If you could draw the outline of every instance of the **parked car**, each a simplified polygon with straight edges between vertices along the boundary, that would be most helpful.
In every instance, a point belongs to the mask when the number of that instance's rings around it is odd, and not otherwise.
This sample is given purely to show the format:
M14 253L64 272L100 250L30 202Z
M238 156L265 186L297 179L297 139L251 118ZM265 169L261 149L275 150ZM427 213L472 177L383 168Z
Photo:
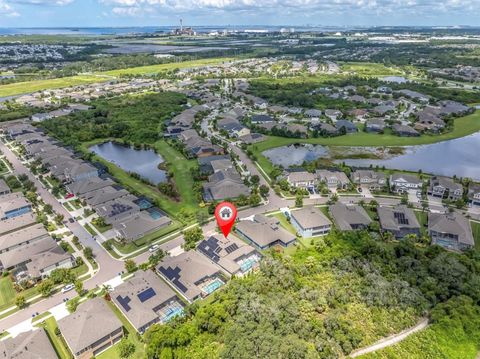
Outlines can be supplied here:
M156 252L159 248L159 245L154 245L149 248L149 252L154 253L152 252Z
M69 199L74 197L74 194L70 193L66 194L68 195L65 195L64 199Z
M61 291L63 293L69 292L69 291L73 290L75 286L73 285L75 284L68 284L62 288Z
M69 218L69 220L67 220L71 223L74 223L75 222L74 218Z

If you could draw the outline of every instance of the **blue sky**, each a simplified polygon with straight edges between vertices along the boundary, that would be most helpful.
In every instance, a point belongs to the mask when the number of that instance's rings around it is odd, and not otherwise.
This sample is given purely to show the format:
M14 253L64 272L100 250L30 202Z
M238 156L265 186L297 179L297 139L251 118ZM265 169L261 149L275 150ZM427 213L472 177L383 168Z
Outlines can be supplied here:
M256 24L275 25L441 25L480 25L480 0L258 0L0 0L0 27L25 27L136 26L175 25L182 17L186 25L252 25Z

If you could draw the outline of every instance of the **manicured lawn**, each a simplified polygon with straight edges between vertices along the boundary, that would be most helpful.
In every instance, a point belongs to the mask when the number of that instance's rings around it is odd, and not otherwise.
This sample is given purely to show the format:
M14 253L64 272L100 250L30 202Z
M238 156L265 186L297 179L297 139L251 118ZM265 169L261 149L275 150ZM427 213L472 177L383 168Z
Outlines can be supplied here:
M135 329L125 317L121 311L110 301L107 301L108 306L109 306L122 323L124 327L125 331L129 338L135 345L136 349L134 354L131 358L143 358L145 355L145 348L144 343L141 342L139 338L140 336ZM99 356L96 358L118 358L118 353L117 356L111 356L116 353L115 346L113 350L112 348L105 352L105 356Z
M54 346L55 350L61 359L69 359L73 357L68 348L63 338L63 337L55 335L55 330L58 326L56 321L54 317L51 317L36 326L42 326L46 330L51 342Z
M198 165L196 160L188 160L178 151L162 140L156 142L154 146L158 152L165 160L169 164L169 169L173 174L173 178L181 198L181 201L176 201L164 195L155 187L142 182L132 177L125 171L114 164L105 160L98 156L94 156L95 160L99 161L107 167L110 174L121 184L132 192L145 196L154 200L159 207L170 215L184 222L186 218L180 218L179 214L182 209L194 213L207 210L200 208L192 189L193 185L193 181L190 170ZM107 141L108 139L82 143L81 150L88 153L88 148L94 143Z
M480 223L474 222L470 222L475 243L475 248L478 250L480 250Z
M13 286L12 280L8 276L6 277L2 277L0 280L0 309L4 309L9 307L14 304L13 303L16 295L16 292Z
M159 141L154 145L158 152L165 160L169 164L169 168L173 173L173 178L177 188L181 196L181 203L176 203L170 200L161 202L167 202L161 204L162 209L166 209L168 212L168 207L172 205L172 210L178 211L181 208L186 208L195 211L199 211L198 202L192 189L194 184L194 183L191 173L191 169L197 167L197 161L193 159L192 160L188 160L179 152L164 141Z
M401 76L406 76L406 72L403 68L395 66L385 66L384 64L378 63L351 62L350 62L342 63L340 67L342 71L353 72L361 76L375 76L373 77L382 76L390 76L394 75Z
M65 208L69 211L73 211L74 210L71 205L67 202L63 202L65 203L63 204Z
M87 223L86 222L84 226L85 228L92 236L96 236L97 234L91 226Z
M414 211L415 214L420 225L420 227L422 235L426 235L427 233L427 228L426 226L428 222L428 213L426 212L418 211Z
M257 161L264 170L269 174L274 167L269 160L261 154L262 152L269 149L288 145L296 143L303 143L324 145L331 146L406 146L428 144L449 140L466 136L474 133L480 131L480 111L476 111L475 113L467 116L455 119L454 130L445 134L437 135L423 135L419 137L401 137L390 134L377 134L362 132L354 134L328 138L316 138L300 139L271 136L267 136L265 141L248 146L257 157Z
M0 159L0 175L3 175L7 173L8 172L8 168L4 161Z
M108 225L102 226L101 226L97 224L92 222L92 225L101 233L103 233L111 229L112 229L112 225L106 224Z
M286 218L282 213L278 213L273 216L275 217L279 220L281 225L287 230L293 234L296 235L297 232L293 226Z

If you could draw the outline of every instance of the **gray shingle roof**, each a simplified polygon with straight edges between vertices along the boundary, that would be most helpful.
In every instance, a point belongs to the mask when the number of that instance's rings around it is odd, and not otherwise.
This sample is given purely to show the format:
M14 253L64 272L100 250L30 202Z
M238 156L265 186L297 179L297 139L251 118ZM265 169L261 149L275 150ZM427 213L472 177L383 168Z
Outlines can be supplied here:
M69 347L76 353L90 346L99 340L107 336L122 327L122 323L108 306L103 298L94 298L79 305L75 312L58 321L58 326Z

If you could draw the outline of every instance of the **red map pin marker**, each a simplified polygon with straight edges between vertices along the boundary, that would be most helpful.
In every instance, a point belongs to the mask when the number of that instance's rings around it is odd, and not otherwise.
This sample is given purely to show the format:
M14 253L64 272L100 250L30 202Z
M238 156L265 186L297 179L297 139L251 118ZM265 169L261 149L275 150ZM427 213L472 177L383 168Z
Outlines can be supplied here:
M235 221L237 215L237 211L235 207L232 203L227 202L223 202L216 206L215 215L217 223L226 239L232 228Z

